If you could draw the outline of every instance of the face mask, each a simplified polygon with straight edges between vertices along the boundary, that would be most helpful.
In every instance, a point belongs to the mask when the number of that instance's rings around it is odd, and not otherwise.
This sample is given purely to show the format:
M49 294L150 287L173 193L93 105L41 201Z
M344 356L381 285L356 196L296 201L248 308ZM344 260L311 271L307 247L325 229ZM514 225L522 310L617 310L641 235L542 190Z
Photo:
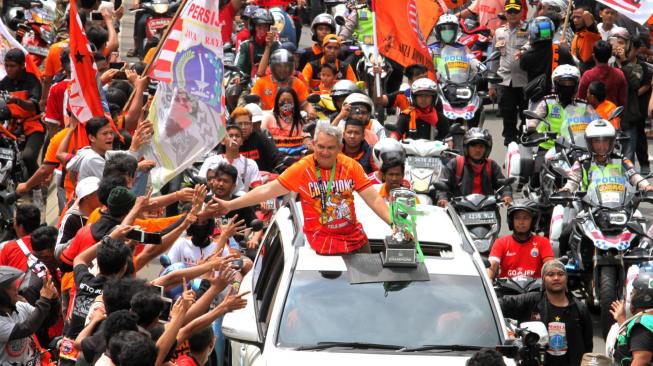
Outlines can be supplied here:
M454 30L444 30L439 34L441 34L441 38L444 43L450 43L454 40L455 32Z
M294 107L294 103L282 103L279 108L281 113L282 114L286 115L290 115L293 113Z
M568 86L560 85L556 87L556 91L561 102L566 103L570 103L574 100L573 99L576 94L576 87L574 86Z

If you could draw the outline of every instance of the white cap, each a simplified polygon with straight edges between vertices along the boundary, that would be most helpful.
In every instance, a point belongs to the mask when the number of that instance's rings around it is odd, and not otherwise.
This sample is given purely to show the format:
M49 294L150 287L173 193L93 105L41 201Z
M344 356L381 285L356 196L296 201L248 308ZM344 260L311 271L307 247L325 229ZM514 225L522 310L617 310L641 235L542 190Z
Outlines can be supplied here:
M97 191L99 187L100 178L94 176L90 176L83 179L76 184L75 191L76 199L79 200Z
M261 122L263 118L263 112L260 106L256 104L252 103L250 103L245 105L245 107L252 115L252 122L255 123Z

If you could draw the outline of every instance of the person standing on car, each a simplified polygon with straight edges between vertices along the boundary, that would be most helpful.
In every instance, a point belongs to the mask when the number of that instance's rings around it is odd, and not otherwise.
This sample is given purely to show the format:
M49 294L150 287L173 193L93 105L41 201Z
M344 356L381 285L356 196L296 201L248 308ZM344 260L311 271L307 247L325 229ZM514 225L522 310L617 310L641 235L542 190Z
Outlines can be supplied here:
M343 136L340 128L319 123L314 136L315 154L308 155L291 166L275 180L247 193L240 197L229 201L213 198L219 205L222 214L244 207L250 206L292 192L297 192L301 200L304 220L304 233L309 244L319 255L338 255L356 252L371 252L366 234L357 218L354 203L355 190L377 216L387 223L391 224L388 207L383 199L374 188L359 163L341 153Z
M545 365L554 365L558 366L571 365L579 365L584 353L592 352L593 346L593 339L592 320L586 306L567 291L567 283L568 279L564 264L558 260L552 260L545 263L542 268L543 291L504 297L499 300L504 317L515 319L519 322L538 321L544 323L548 330L549 342L545 357Z
M519 133L517 129L518 116L524 124L524 118L521 112L528 107L524 95L523 88L527 82L527 75L519 66L517 55L521 52L521 48L528 43L528 25L521 21L521 2L517 0L507 0L505 7L505 11L508 23L496 30L493 47L501 52L500 62L492 62L492 71L504 80L498 84L498 90L496 85L491 84L489 90L489 96L493 98L499 96L499 107L503 121L503 129L504 145L507 146L510 142L517 141Z
M611 312L615 320L619 326L618 336L614 348L614 358L617 364L621 365L640 366L650 365L653 360L653 274L645 272L640 272L633 282L633 288L630 300L630 310L633 315L630 319L626 319L625 305L623 300L613 302Z
M494 195L496 190L500 188L499 180L505 179L499 165L489 158L492 147L492 137L487 129L475 127L470 129L465 133L463 142L464 156L458 156L447 163L447 169L445 170L446 182L449 188L446 192L441 191L437 192L438 206L447 207L450 195L455 197L473 194ZM512 192L510 187L506 186L503 190L502 195L503 202L509 205L512 201Z
M499 278L526 276L539 278L543 264L555 258L550 241L545 237L534 234L539 214L539 209L536 203L530 200L522 200L514 203L507 208L507 220L508 226L512 233L497 239L493 245L488 259L491 265L487 272L492 281L499 271Z

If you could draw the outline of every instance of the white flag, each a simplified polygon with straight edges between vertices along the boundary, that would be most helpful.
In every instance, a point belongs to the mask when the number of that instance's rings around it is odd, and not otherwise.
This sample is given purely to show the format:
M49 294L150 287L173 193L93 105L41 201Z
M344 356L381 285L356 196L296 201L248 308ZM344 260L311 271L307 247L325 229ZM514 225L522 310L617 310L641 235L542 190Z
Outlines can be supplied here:
M653 0L597 0L601 3L615 10L621 14L640 24L645 24L649 18L653 15Z

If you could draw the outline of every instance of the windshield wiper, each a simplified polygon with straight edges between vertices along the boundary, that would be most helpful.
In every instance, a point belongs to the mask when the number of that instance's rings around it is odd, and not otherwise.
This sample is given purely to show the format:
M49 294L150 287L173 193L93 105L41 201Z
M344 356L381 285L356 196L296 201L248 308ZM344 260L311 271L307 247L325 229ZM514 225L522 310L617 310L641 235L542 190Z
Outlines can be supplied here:
M311 350L322 350L330 348L343 347L358 349L375 349L396 350L400 350L406 347L396 345L380 344L360 342L337 342L328 341L324 342L319 342L315 345L311 345L301 346L294 349L298 351Z
M398 350L401 352L414 352L434 350L451 351L477 351L483 348L478 346L460 345L424 345L416 347L408 348L408 347Z

